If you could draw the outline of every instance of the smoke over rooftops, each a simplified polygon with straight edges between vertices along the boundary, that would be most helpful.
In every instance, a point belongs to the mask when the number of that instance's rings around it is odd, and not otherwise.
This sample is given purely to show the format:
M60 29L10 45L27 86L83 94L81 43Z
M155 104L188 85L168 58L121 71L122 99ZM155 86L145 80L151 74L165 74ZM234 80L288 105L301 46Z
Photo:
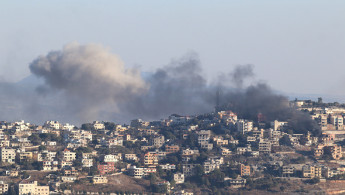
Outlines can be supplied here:
M242 117L255 120L258 113L264 114L268 120L291 120L291 124L294 124L294 128L317 129L317 125L305 114L291 109L288 105L288 99L284 96L274 93L266 83L255 83L245 87L246 80L254 77L253 65L236 66L233 72L223 74L217 81L218 85L211 85L203 75L201 64L197 54L189 53L179 59L172 60L170 64L163 66L152 73L142 73L137 69L126 69L119 57L109 52L109 50L100 45L91 44L87 45L80 45L76 43L67 44L61 51L53 51L34 60L30 65L31 72L36 76L44 80L44 84L31 88L36 88L35 92L31 91L27 93L28 98L18 98L19 104L30 104L27 109L13 112L22 113L22 118L37 121L51 120L52 119L78 123L96 120L128 121L134 118L141 118L149 120L166 117L174 113L184 115L200 114L213 111L216 104L216 95L219 87L222 91L219 104L222 108L232 110ZM18 88L11 86L11 90L2 86L9 94L1 98L9 99ZM145 79L140 76L145 74ZM234 89L227 86L234 86Z

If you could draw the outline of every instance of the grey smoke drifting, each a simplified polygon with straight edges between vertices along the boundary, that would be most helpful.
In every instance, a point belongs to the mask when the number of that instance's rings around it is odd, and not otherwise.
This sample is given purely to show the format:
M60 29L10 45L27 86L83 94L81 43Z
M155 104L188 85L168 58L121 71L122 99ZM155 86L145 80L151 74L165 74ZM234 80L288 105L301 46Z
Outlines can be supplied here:
M65 46L62 51L53 51L45 56L41 56L35 60L30 65L30 69L32 73L39 77L43 78L45 82L45 86L41 87L38 91L42 93L48 93L52 91L62 91L66 100L66 110L84 120L91 120L97 118L99 113L104 110L109 110L118 111L118 105L125 101L130 97L144 93L147 89L147 85L140 75L139 71L132 69L126 69L120 59L101 46L97 45L80 45L77 43L72 43Z
M230 73L230 77L232 82L234 83L237 88L242 88L245 80L246 79L250 77L253 77L254 75L253 69L253 65L244 65L240 66L236 66L233 72Z
M80 45L76 43L66 45L61 51L53 51L44 56L40 56L30 64L30 69L33 74L43 80L40 85L34 84L26 86L9 85L1 83L0 88L3 92L0 96L1 102L6 102L3 107L1 115L4 117L16 113L12 118L29 120L39 122L46 120L58 120L77 123L88 122L94 120L109 120L119 122L126 122L135 118L142 118L146 120L153 120L166 117L172 114L191 115L213 112L216 102L216 94L219 87L223 85L219 104L221 108L233 110L239 117L257 121L258 114L262 113L268 121L277 120L289 121L294 131L303 133L307 130L319 132L317 124L306 114L290 108L288 99L284 96L274 93L267 84L259 83L245 87L246 79L253 77L253 65L236 66L233 72L226 74L216 82L219 86L210 84L204 77L198 56L192 53L172 62L168 65L158 69L154 72L149 74L143 79L138 69L126 69L120 59L101 46L97 45ZM224 87L225 86L236 86L236 88Z
M310 118L311 117L307 114L292 108L289 105L289 100L284 96L274 93L270 87L266 84L262 83L258 83L258 84L250 86L243 90L230 91L229 90L225 96L226 102L223 102L223 108L231 110L238 114L240 118L250 119L251 120L258 121L258 113L262 114L267 122L275 120L288 121L290 128L294 130L297 133L305 133L309 130L316 134L320 134L320 129L316 122Z
M150 90L145 95L133 97L127 104L122 104L122 110L134 116L135 115L150 119L168 116L175 113L185 115L189 115L209 112L213 110L215 103L215 91L207 83L206 79L202 76L202 72L199 60L197 54L191 53L178 60L172 61L169 65L159 69L150 76L147 80L150 85Z

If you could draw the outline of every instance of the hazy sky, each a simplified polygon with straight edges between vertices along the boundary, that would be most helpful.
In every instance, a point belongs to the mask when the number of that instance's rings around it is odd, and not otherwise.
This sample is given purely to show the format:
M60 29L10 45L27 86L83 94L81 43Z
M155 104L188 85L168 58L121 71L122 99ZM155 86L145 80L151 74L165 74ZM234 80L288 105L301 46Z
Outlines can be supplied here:
M0 81L18 81L30 74L28 66L33 59L52 50L59 50L69 42L76 41L82 44L91 43L99 43L108 47L114 53L120 56L128 67L139 67L144 71L151 71L158 67L168 64L173 58L178 58L191 51L198 53L206 76L211 79L220 73L232 70L235 65L244 64L251 64L255 65L256 79L268 82L274 89L288 93L345 95L345 0L278 0L204 1L200 0L178 1L153 1L149 0L127 1L63 0L19 1L0 1L0 21L1 25L0 36Z

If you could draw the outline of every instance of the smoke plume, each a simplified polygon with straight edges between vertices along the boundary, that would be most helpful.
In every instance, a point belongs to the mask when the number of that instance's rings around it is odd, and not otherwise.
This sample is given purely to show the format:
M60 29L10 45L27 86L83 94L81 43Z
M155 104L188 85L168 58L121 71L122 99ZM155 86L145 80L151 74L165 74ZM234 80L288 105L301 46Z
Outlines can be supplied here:
M187 115L197 114L212 111L215 103L214 98L215 92L212 91L206 80L202 75L202 71L198 57L194 52L186 55L180 59L172 61L171 64L159 69L155 72L147 79L150 84L150 89L147 94L140 96L133 97L127 104L123 104L122 110L134 116L135 114L149 119L169 116L174 113L178 114Z
M120 59L101 46L97 45L80 45L77 43L72 43L65 46L62 51L52 51L45 56L41 56L34 60L30 65L30 69L33 74L44 79L46 85L39 88L38 92L43 93L47 93L55 91L62 91L66 100L66 113L68 110L72 114L78 115L82 120L90 120L95 119L102 110L111 110L118 111L118 105L125 101L130 97L144 93L147 89L147 85L140 75L139 71L132 69L126 69Z
M235 84L236 88L242 88L245 80L246 79L250 77L253 77L254 75L253 69L253 65L243 65L241 66L236 66L233 72L231 72L229 76L230 76L232 82Z
M5 112L18 114L14 118L21 119L17 116L33 121L56 120L80 123L95 120L111 120L117 122L126 122L135 118L142 118L146 120L153 120L166 117L172 114L191 115L212 112L217 101L217 108L232 110L242 118L257 121L259 113L263 114L268 122L275 120L288 121L291 128L300 133L304 133L308 130L319 133L319 126L306 114L289 107L289 102L287 98L274 92L266 83L256 83L245 87L246 80L254 76L253 65L236 66L231 73L225 74L216 81L217 85L212 84L205 79L198 56L193 52L166 65L149 74L143 79L139 70L135 69L126 69L119 58L100 45L80 45L76 43L66 45L61 51L53 51L44 56L40 56L31 63L29 67L33 74L43 80L40 85L19 86L0 83L0 88L4 93L0 94L0 101L6 103L0 113L4 116L11 116ZM218 88L223 88L220 94Z
M258 83L250 86L243 90L228 91L225 97L226 102L223 102L223 108L231 110L238 114L240 118L251 119L249 120L258 121L258 114L262 114L264 117L266 122L277 120L289 122L289 126L297 133L306 133L307 131L311 131L315 134L321 133L319 127L315 121L311 119L309 115L290 107L288 98L284 96L274 93L272 89L266 84L262 83Z

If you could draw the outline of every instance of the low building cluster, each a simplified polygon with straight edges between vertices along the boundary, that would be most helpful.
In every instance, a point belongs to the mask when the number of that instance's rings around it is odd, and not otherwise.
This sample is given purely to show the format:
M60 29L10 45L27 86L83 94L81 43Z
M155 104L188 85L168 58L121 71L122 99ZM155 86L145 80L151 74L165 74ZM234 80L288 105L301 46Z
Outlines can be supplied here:
M213 113L195 116L186 116L172 115L167 119L149 122L138 119L131 121L131 125L119 125L112 122L96 122L84 124L79 128L70 124L63 124L56 121L47 121L41 126L23 122L0 122L0 142L1 146L0 155L1 165L6 171L2 174L10 179L15 177L23 179L18 183L12 186L4 181L0 181L0 194L17 187L19 194L38 194L61 193L63 184L80 182L84 178L91 177L89 182L95 185L107 184L109 178L115 174L126 174L137 179L149 179L156 176L154 189L164 189L168 192L178 194L187 189L181 189L184 183L195 183L206 186L215 184L235 188L242 188L246 186L248 180L253 180L269 175L275 177L291 177L303 179L323 178L332 179L345 175L345 169L342 165L345 134L343 120L345 109L332 107L320 108L307 102L295 100L290 103L301 110L310 112L312 117L320 125L321 133L316 133L307 129L303 132L295 133L287 121L265 121L265 116L260 113L255 120L243 119L230 110L218 111ZM36 170L54 175L53 179L48 179L42 184L23 177L25 173ZM213 177L222 181L208 179Z

